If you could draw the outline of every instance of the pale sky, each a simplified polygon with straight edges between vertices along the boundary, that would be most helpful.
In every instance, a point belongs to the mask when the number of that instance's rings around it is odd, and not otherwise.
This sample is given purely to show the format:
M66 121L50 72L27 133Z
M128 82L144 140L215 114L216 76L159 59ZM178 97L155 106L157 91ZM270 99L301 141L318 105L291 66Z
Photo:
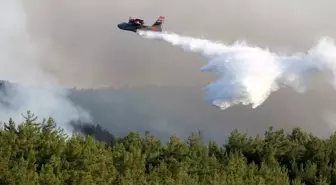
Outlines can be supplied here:
M161 15L167 17L162 29L183 35L206 38L230 44L238 40L245 40L251 44L269 48L273 51L282 52L304 52L311 48L322 35L336 38L336 24L334 20L336 13L336 1L328 0L212 0L205 1L195 0L180 1L176 0L145 0L141 1L127 0L69 0L31 0L26 3L29 30L35 41L40 44L44 58L39 63L43 68L53 74L64 85L82 87L98 87L104 85L114 86L173 85L191 86L197 85L201 94L203 87L214 80L214 74L200 73L200 68L208 62L199 55L194 53L188 53L167 43L144 39L133 33L119 30L116 24L128 20L129 16L141 16L147 24L151 24ZM145 110L140 106L139 111L149 117L160 118L162 123L166 120L174 120L176 124L168 123L169 132L174 131L184 134L197 127L201 127L208 131L208 136L222 138L221 134L230 132L232 128L238 127L243 130L249 130L255 133L259 131L263 133L264 129L270 125L289 128L296 126L300 126L319 135L332 131L333 127L324 122L322 116L328 111L335 112L336 93L318 82L310 95L299 95L291 93L274 93L266 103L257 110L236 108L232 108L227 111L212 110L203 100L203 95L196 96L201 103L197 105L204 107L199 109L188 100L170 104L174 114L163 108L165 104L173 101L167 96L158 104L159 97L153 98L153 106L161 107L157 112ZM138 123L133 127L159 129L158 122L151 123ZM115 122L103 126L113 129ZM105 120L110 120L108 112ZM183 94L187 99L189 94ZM333 115L329 119L333 121Z
M319 1L307 0L213 0L206 1L150 0L137 1L129 0L85 0L58 1L46 0L36 0L27 2L28 22L30 32L39 43L43 46L45 57L41 64L60 79L65 85L72 86L92 87L101 85L128 86L149 84L166 85L200 85L208 83L214 75L202 73L198 69L208 62L196 54L185 52L166 43L143 39L134 33L122 31L117 28L118 23L128 20L129 16L141 16L147 24L152 24L161 14L167 18L163 26L164 30L184 35L206 38L212 40L217 40L229 44L237 40L245 40L249 43L263 47L267 47L274 51L285 52L292 52L305 51L313 46L316 41L322 36L336 37L336 22L332 21L335 14L336 2L324 0Z

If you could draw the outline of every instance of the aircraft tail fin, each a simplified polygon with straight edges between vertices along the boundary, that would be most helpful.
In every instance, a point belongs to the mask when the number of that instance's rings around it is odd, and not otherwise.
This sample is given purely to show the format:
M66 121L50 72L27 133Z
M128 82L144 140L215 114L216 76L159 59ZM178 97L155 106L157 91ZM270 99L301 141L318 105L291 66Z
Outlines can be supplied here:
M152 26L152 31L162 31L162 24L164 23L165 19L165 17L164 16L160 16L154 23Z

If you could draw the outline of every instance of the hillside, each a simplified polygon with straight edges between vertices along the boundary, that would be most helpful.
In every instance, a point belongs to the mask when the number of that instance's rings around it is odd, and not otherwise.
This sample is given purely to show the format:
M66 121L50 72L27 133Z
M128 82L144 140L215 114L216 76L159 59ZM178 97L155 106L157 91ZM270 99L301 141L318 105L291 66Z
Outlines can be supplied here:
M296 127L300 127L305 131L310 132L320 137L328 137L335 128L332 115L326 116L326 113L336 110L336 97L322 90L328 87L321 87L320 89L303 94L294 93L287 88L274 94L264 104L257 109L252 109L249 107L238 106L222 111L204 101L204 95L201 87L179 87L169 86L165 87L157 86L146 86L142 87L124 88L116 89L112 88L90 89L70 89L69 99L77 106L80 106L89 111L93 122L85 126L76 127L77 130L90 133L106 129L105 134L99 133L100 141L110 137L111 134L118 137L124 137L131 131L138 132L143 135L147 130L164 142L168 140L173 133L182 139L186 139L191 132L196 132L201 131L203 137L205 141L214 140L222 145L229 134L234 128L253 136L264 133L264 129L270 126L288 131ZM20 107L18 102L11 102L5 97L14 95L9 93L11 88L5 88L0 84L1 93L0 100L4 106L2 110L6 110L11 107L17 116L26 111L22 108L14 109L12 107ZM39 101L38 96L34 96L32 102ZM7 120L9 116L3 112L3 119ZM6 83L8 87L10 87L14 84ZM43 117L39 112L34 112ZM53 110L58 110L56 106ZM61 107L62 103L57 105ZM58 126L64 126L63 123ZM111 132L108 135L106 131ZM20 96L19 100L23 100ZM92 124L94 128L92 131Z
M287 88L275 93L261 106L257 109L253 109L248 106L237 106L223 111L207 103L204 99L204 94L202 87L147 86L139 87L114 89L112 88L73 90L70 97L72 101L90 111L95 123L98 123L116 136L125 136L130 130L144 134L147 129L162 141L168 140L171 134L175 134L183 139L187 139L187 135L193 132L201 131L203 136L206 141L212 139L222 144L232 130L237 129L250 135L263 134L265 128L272 126L277 129L283 129L290 132L294 127L299 127L320 137L328 137L335 128L333 122L329 122L332 117L327 117L326 113L336 111L336 97L332 95L334 91L328 87L322 87L316 90L311 90L305 94L298 94Z

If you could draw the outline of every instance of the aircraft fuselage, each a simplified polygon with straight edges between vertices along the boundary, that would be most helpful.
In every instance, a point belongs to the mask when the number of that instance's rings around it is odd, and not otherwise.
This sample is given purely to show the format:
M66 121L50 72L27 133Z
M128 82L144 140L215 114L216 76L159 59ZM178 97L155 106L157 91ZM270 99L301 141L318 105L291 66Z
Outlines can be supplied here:
M151 27L146 25L140 25L134 24L123 22L119 24L118 23L118 28L123 30L135 32L138 30L151 30Z

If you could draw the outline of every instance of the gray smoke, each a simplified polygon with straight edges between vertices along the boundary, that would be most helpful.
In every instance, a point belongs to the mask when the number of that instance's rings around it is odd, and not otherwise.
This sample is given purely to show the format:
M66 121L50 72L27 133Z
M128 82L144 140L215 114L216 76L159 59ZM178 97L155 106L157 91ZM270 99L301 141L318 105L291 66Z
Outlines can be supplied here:
M56 75L61 82L69 86L86 87L95 87L103 85L122 86L140 86L148 84L163 85L203 85L213 79L214 75L201 73L198 71L205 63L199 56L181 51L164 43L155 43L144 40L133 33L121 31L117 27L118 23L128 20L129 16L139 16L143 18L146 24L151 24L161 15L167 17L162 29L178 34L196 37L202 37L212 40L219 40L225 43L232 43L238 40L246 40L248 44L256 45L263 48L268 47L273 51L286 52L304 52L311 48L321 36L329 36L336 39L336 23L330 20L335 14L336 2L331 0L316 1L312 0L298 0L294 2L290 0L220 0L198 1L186 0L182 2L177 0L145 0L141 1L121 0L110 1L106 0L88 0L84 2L80 0L64 1L42 0L34 0L27 3L28 20L29 30L37 41L43 44L46 56L52 60L43 63L44 67Z
M0 62L1 66L0 71L0 80L5 80L16 84L8 86L6 83L2 83L0 111L0 117L1 121L6 121L11 117L18 122L22 121L21 113L25 114L29 110L41 118L47 118L51 116L59 123L62 128L69 133L71 128L68 125L69 121L79 120L90 121L90 117L88 113L79 107L75 106L68 98L68 91L58 83L57 78L43 70L38 62L40 55L43 51L30 37L27 30L26 17L21 0L0 0Z
M149 84L157 84L161 90L156 93L148 92L146 101L136 101L131 98L118 100L117 103L106 98L101 94L93 95L95 103L83 98L77 100L91 111L96 113L93 117L112 132L127 131L128 128L152 130L163 130L170 133L177 132L182 135L198 128L206 129L208 136L222 138L234 128L251 131L251 133L262 133L266 127L272 125L278 128L300 126L319 135L324 135L333 129L322 117L326 112L334 112L336 103L334 90L321 81L314 82L309 93L300 96L290 91L282 90L272 94L268 101L258 109L254 110L247 108L237 107L224 111L220 111L204 102L202 88L215 79L213 74L200 73L199 69L208 62L191 53L186 53L165 43L147 41L132 33L119 30L116 26L119 22L127 20L129 16L139 16L145 19L146 24L150 24L160 15L166 16L166 23L162 26L165 30L194 37L202 37L212 40L218 40L230 44L238 40L245 40L249 43L263 48L268 47L271 51L288 53L308 51L320 37L326 35L336 39L336 22L330 19L335 16L336 2L331 0L316 1L312 0L229 0L225 1L217 0L202 1L152 0L135 1L127 0L110 1L106 0L97 1L91 0L84 1L76 0L68 1L32 0L26 1L27 23L32 38L43 48L43 57L38 60L43 69L53 74L62 85L82 87L95 87L103 85L118 86L141 86ZM178 86L195 86L198 87L182 94L180 90L172 96L167 85ZM327 120L334 122L332 114ZM107 105L116 109L104 109Z

